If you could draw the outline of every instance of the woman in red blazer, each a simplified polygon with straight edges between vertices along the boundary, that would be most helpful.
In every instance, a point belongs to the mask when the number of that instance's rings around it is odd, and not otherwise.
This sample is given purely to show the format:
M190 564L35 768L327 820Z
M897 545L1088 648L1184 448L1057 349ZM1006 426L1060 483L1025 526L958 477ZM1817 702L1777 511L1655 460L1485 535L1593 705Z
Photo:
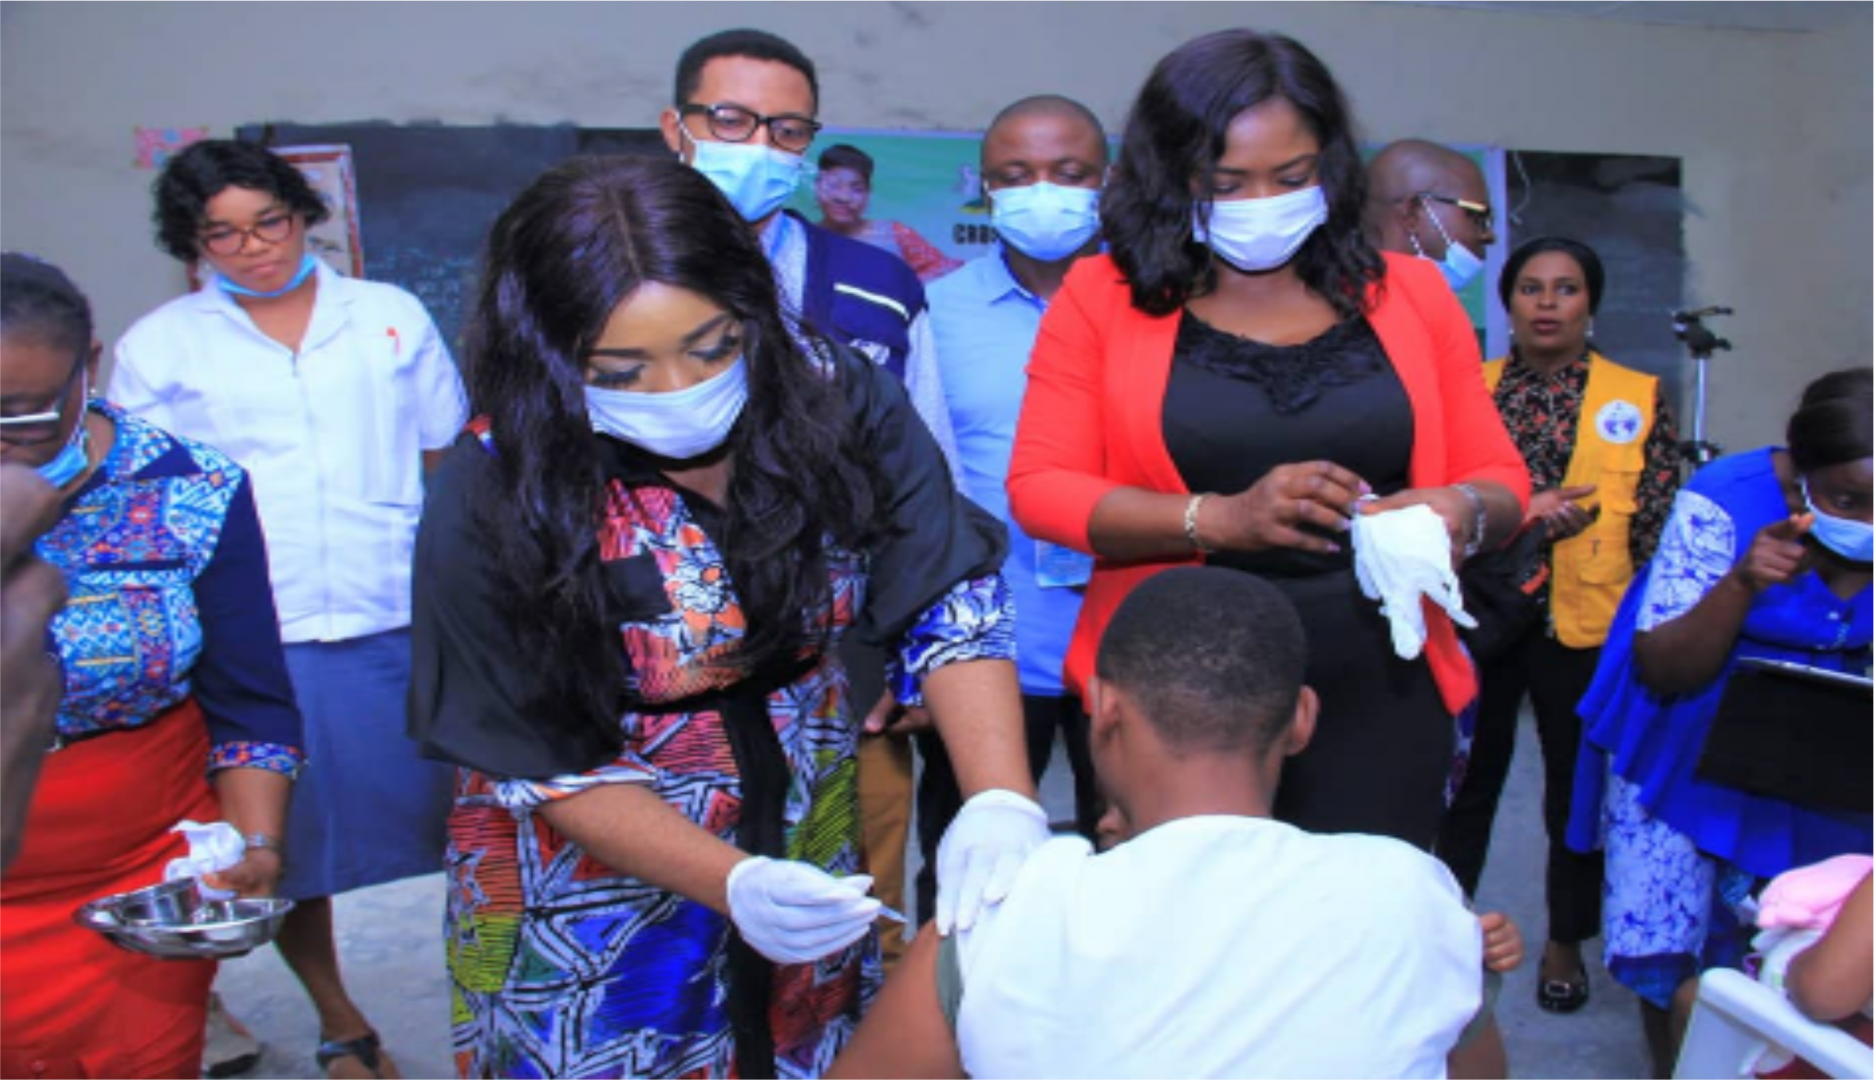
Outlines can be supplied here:
M1361 512L1425 503L1447 523L1455 560L1512 535L1528 497L1528 474L1483 384L1477 343L1460 305L1433 266L1379 254L1360 233L1364 177L1343 97L1327 69L1301 44L1241 29L1190 41L1160 62L1135 103L1101 216L1110 256L1082 259L1052 302L1037 337L1008 483L1013 515L1032 536L1092 552L1099 558L1066 663L1069 684L1082 693L1100 635L1118 602L1144 578L1169 567L1207 561L1267 576L1295 602L1310 636L1309 681L1323 701L1317 738L1286 770L1275 814L1310 831L1382 833L1429 848L1441 818L1458 714L1475 696L1475 674L1443 612L1427 603L1428 645L1419 660L1398 660L1376 604L1359 595L1345 531L1361 495L1378 495Z

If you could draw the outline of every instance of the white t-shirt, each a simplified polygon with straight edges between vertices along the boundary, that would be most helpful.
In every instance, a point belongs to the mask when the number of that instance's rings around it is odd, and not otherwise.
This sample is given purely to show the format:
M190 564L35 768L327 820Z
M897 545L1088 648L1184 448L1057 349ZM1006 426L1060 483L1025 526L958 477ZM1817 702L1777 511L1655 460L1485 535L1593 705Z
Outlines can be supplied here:
M1099 856L1079 837L1053 839L1029 858L1011 895L957 940L962 993L956 1028L963 1067L971 1076L1002 1077L1443 1077L1446 1056L1481 1003L1483 933L1447 870L1434 858L1396 839L1361 835L1313 835L1271 819L1209 816L1174 820Z
M467 419L466 399L457 369L421 301L395 286L346 278L320 264L315 308L298 354L264 335L240 306L215 284L171 301L137 321L118 344L108 397L158 427L215 446L248 470L253 480L283 639L289 642L344 640L409 625L412 547L424 497L420 452L448 446Z

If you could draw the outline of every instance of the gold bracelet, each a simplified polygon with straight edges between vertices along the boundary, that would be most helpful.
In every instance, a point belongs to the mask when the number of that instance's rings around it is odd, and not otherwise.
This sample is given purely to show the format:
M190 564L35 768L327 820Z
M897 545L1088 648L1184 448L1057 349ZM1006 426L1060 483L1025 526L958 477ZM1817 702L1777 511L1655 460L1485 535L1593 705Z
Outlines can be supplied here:
M1213 553L1214 549L1208 546L1200 539L1197 529L1197 517L1201 504L1211 493L1201 493L1193 496L1187 504L1183 520L1184 533L1192 548L1203 555Z

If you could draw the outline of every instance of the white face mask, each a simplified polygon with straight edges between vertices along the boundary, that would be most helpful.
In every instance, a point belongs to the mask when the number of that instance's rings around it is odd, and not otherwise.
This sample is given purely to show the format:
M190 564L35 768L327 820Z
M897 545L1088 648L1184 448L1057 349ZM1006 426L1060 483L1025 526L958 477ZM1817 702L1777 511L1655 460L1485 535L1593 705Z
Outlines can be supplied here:
M1460 291L1484 269L1484 263L1465 246L1453 240L1433 211L1427 199L1421 197L1420 201L1425 213L1447 245L1445 254L1441 260L1433 260L1425 253L1415 234L1408 232L1407 236L1418 256L1434 263L1440 270L1454 291Z
M1099 189L1037 183L990 192L992 203L992 223L1001 239L1024 254L1042 262L1055 262L1069 257L1086 245L1098 231Z
M761 144L695 140L680 124L679 130L695 149L690 165L710 180L748 222L760 222L779 210L796 189L807 165L803 156Z
M745 358L738 357L727 369L702 382L680 391L661 393L613 390L588 385L584 389L592 429L619 439L664 458L683 461L707 453L726 441L746 403L748 392Z
M1324 190L1318 186L1274 197L1211 202L1207 224L1203 205L1194 210L1193 236L1197 242L1208 244L1216 255L1241 271L1256 272L1274 269L1287 263L1307 239L1327 219L1328 211Z

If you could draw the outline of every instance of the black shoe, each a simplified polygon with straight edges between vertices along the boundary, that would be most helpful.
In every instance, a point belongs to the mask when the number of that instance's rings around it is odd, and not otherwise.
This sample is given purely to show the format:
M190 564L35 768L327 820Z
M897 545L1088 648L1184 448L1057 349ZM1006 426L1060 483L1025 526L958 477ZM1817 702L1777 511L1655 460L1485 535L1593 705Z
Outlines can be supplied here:
M1537 1004L1546 1011L1561 1013L1574 1013L1587 1004L1590 996L1590 991L1587 973L1583 968L1578 980L1538 980L1536 994Z

